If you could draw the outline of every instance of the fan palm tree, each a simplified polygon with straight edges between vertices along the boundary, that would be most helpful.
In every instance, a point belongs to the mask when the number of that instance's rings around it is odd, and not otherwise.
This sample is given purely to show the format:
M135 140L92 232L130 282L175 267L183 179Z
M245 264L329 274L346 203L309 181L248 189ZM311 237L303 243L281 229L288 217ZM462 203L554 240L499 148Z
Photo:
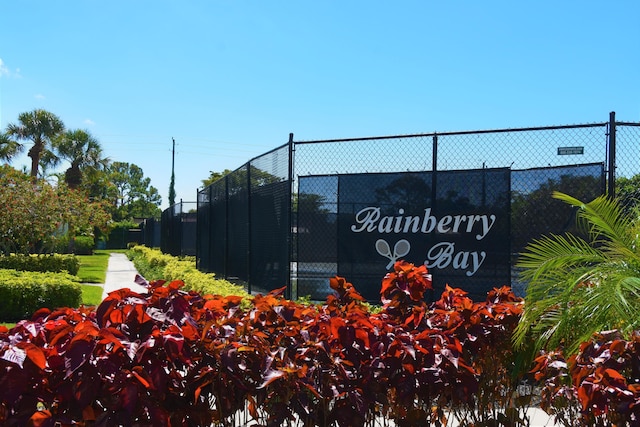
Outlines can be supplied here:
M590 339L595 332L617 329L626 334L640 327L640 211L625 213L616 200L601 196L586 204L566 194L556 192L552 195L577 209L577 220L579 228L585 232L585 238L573 234L553 235L541 238L528 245L516 265L523 268L522 277L529 283L526 294L524 312L514 334L514 343L521 348L527 347L533 357L540 349L551 350L563 348L566 354L575 354L579 349L580 344Z
M10 138L8 134L4 133L0 133L0 160L6 161L10 161L13 157L21 152L22 146L16 141Z
M92 136L87 130L70 130L61 134L53 140L52 144L57 154L56 162L62 159L70 161L70 167L65 171L64 180L70 188L77 188L82 184L83 178L83 170L89 169L96 170L103 169L110 161L102 156L102 149L97 139Z
M13 137L19 140L29 140L33 142L33 146L28 150L28 156L31 157L31 171L30 173L33 178L37 177L41 159L43 155L49 147L52 138L64 131L64 125L61 119L54 114L42 109L35 109L34 111L21 113L18 118L18 123L14 124L8 124L6 133L9 137Z

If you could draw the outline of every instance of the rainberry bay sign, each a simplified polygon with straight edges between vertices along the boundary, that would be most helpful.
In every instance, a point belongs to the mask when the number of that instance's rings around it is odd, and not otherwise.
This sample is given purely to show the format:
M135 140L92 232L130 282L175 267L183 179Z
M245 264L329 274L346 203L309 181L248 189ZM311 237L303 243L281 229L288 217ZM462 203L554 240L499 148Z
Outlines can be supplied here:
M335 274L345 277L370 301L379 301L380 278L392 269L395 261L402 260L418 265L425 264L432 275L436 295L447 284L464 289L474 296L485 298L487 290L510 283L510 169L504 168L457 171L421 172L354 174L308 177L300 178L298 225L304 232L299 234L298 257L300 266L306 270L335 265Z
M404 215L404 209L399 209L397 216L384 216L381 212L381 207L365 207L356 214L350 231L358 233L397 234L459 234L464 233L471 234L478 242L487 236L496 221L496 215L463 214L451 215L445 215L439 218L432 215L432 208L425 208L422 216ZM431 268L446 268L450 266L457 270L465 270L466 276L473 276L478 270L486 258L486 251L456 251L454 242L442 241L428 249L424 264ZM380 239L375 243L378 253L394 261L403 256L408 254L411 246L407 240L402 240L405 253L399 254L395 249L393 255L387 249L378 249L378 247L384 248L385 240Z

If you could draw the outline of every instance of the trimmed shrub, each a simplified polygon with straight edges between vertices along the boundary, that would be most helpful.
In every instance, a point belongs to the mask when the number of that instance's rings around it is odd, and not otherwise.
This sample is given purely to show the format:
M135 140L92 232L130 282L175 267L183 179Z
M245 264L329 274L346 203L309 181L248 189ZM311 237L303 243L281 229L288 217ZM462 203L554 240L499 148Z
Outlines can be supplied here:
M66 272L72 275L76 275L80 267L79 259L73 255L62 255L58 254L48 255L20 255L0 256L0 269L9 269L21 271L44 272L50 272L57 273Z
M73 247L73 253L79 255L92 255L94 247L94 238L87 236L76 236L73 240L72 249Z
M70 241L69 237L65 235L57 239L53 252L60 254L92 255L95 245L94 238L89 236L76 236Z
M28 318L37 310L44 307L51 309L62 307L78 307L81 303L81 288L77 278L66 273L21 272L14 270L0 270L0 321L15 321Z
M232 295L246 297L250 295L242 287L222 279L217 279L213 273L204 273L197 270L194 257L177 258L163 253L156 249L151 249L142 245L138 245L131 248L127 254L134 264L138 272L148 280L180 280L184 282L184 289L195 291L203 295L210 294L227 296Z

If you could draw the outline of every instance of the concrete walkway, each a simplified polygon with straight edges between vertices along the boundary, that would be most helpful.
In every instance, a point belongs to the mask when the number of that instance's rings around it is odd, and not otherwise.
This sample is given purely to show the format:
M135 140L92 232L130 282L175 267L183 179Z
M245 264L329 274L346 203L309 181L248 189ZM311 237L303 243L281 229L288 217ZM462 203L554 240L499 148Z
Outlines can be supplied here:
M146 293L147 289L143 286L139 285L134 281L138 273L133 263L129 260L125 254L121 253L111 253L108 264L105 283L103 286L103 290L102 299L105 299L108 294L113 291L124 288L128 288L137 293Z

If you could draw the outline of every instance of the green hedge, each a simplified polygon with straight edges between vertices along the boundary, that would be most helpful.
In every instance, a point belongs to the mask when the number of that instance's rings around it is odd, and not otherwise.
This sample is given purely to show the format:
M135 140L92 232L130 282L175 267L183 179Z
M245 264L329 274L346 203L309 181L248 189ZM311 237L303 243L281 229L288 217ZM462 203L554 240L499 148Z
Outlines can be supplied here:
M65 254L88 255L92 255L95 247L95 242L93 237L85 236L76 236L71 241L67 235L57 240L53 250L57 254Z
M184 289L195 291L203 295L209 294L227 296L232 295L246 297L250 295L241 287L223 279L218 279L211 273L203 273L196 269L194 257L177 258L155 249L151 249L142 245L132 247L127 253L133 262L138 272L148 280L157 280L162 279L170 281L181 280L186 284Z
M23 272L14 270L0 269L0 321L9 322L30 318L33 313L43 307L53 309L61 307L78 307L81 303L81 287L78 282L78 278L66 273Z
M64 255L54 254L52 255L20 255L0 256L0 269L8 269L21 271L42 272L50 272L57 273L66 272L72 275L76 275L80 266L80 261L75 255Z

